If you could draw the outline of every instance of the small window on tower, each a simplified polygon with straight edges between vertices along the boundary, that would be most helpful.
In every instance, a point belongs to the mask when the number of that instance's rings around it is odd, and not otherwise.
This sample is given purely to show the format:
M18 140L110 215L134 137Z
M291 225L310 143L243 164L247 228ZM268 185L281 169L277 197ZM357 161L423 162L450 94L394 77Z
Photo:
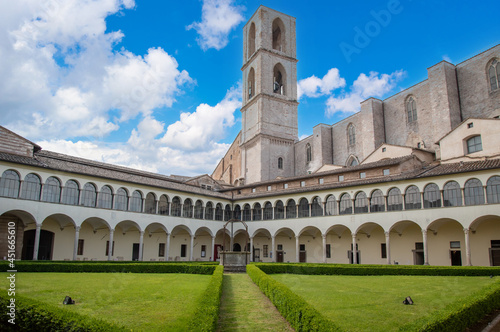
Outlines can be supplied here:
M278 169L283 169L283 158L279 157L278 160Z

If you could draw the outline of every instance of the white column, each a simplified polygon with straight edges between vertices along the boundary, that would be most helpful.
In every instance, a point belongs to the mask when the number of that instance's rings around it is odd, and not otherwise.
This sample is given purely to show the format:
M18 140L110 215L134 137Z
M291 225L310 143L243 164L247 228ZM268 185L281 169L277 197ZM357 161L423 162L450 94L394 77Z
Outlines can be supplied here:
M300 260L299 252L300 246L299 241L300 243L299 236L300 235L296 235L295 237L296 239L296 262L298 263Z
M167 234L166 243L166 251L165 256L166 254L165 261L167 261L169 260L169 254L170 238L170 233Z
M112 229L110 229L109 237L108 254L108 261L111 261L112 259L113 244L114 230Z
M213 261L215 261L215 249L214 251L215 243L215 236L212 236L211 239L212 239L211 244L211 250L212 256L211 254L212 260Z
M272 262L276 262L276 258L275 245L275 236L272 236L272 246L271 250L272 256Z
M355 233L353 234L352 235L352 241L353 247L352 251L353 259L353 264L357 264L357 258L356 241L356 233Z
M138 260L139 261L143 261L143 241L144 231L140 231L139 251Z
M194 239L194 235L191 235L190 238L190 253L189 258L190 256L189 260L192 261L193 261L193 253Z
M73 260L75 261L77 258L78 247L79 237L80 226L76 226L75 229L75 239L74 243Z
M470 240L470 234L469 229L465 228L464 227L465 241L466 259L466 264L467 266L471 266L471 259Z
M424 249L424 265L429 265L428 252L427 235L427 230L423 229L425 230L422 230L423 243Z
M327 263L326 250L326 234L322 234L322 239L323 255L323 263Z
M250 255L250 262L253 262L254 259L253 254L253 237L250 237L250 249L249 247Z
M387 264L391 264L390 246L390 232L388 231L386 232L385 232L386 250Z
M33 260L38 260L39 245L40 239L41 227L42 225L37 223L36 226L36 230L34 242Z

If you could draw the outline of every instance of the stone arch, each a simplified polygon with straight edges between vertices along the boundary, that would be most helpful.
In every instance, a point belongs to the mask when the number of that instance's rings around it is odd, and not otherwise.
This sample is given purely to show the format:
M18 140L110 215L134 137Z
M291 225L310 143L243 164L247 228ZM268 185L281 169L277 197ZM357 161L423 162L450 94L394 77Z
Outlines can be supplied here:
M359 165L359 160L355 155L351 154L347 159L346 162L346 166L355 166Z
M247 39L248 41L248 50L247 59L251 58L251 57L256 50L256 26L254 22L253 21L250 25L250 26Z
M423 246L423 238L421 226L416 222L412 220L401 220L391 225L389 231L391 257L391 264L417 265L424 264L425 260Z
M273 20L272 27L272 48L275 50L282 52L286 52L286 37L285 39L286 33L285 26L282 20L278 17Z
M247 83L248 95L247 94L248 99L246 100L249 100L253 98L256 94L255 72L255 71L253 67L251 67L248 73Z
M431 222L427 227L427 237L429 256L429 264L434 265L450 266L451 265L466 265L466 252L464 226L460 221L449 218L440 218Z
M273 71L273 90L274 94L287 95L287 74L285 69L281 63L278 63L274 66Z
M498 246L500 242L500 215L485 215L477 218L470 224L469 238L471 253L471 265L492 266L500 266L500 247Z

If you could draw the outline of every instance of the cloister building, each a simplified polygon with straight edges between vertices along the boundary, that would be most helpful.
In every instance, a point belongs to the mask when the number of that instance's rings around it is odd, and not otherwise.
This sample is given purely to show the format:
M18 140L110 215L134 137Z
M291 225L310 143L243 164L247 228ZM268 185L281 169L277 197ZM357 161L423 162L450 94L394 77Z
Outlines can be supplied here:
M261 6L244 27L242 129L226 154L212 174L193 177L166 176L50 152L0 125L0 234L6 234L9 226L15 225L17 258L29 260L95 260L200 261L217 260L223 244L223 224L230 219L243 220L248 227L248 235L242 225L235 223L233 251L249 250L252 261L277 262L309 262L373 264L500 265L500 44L457 65L445 61L428 68L428 79L384 100L371 98L361 103L361 111L333 125L320 124L313 128L313 135L298 141L295 18ZM7 256L7 236L0 236L0 259Z

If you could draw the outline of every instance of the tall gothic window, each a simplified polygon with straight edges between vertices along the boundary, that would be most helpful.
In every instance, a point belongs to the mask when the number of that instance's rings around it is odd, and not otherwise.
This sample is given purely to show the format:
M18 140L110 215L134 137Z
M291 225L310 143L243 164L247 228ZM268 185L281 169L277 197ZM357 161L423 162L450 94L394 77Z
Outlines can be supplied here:
M354 145L356 141L355 136L355 129L354 125L350 124L348 127L348 141L350 146Z
M19 174L12 170L5 170L0 179L0 196L8 197L17 198L19 194L20 180Z
M102 208L111 209L112 207L112 191L110 187L108 186L103 186L100 191L98 195L98 207Z
M401 192L398 188L394 187L389 190L387 200L387 210L390 211L401 211L402 209L402 197Z
M62 203L72 205L78 205L79 199L79 187L76 181L72 180L68 180L63 191Z
M446 207L461 206L462 204L462 195L460 185L455 181L449 181L444 185L443 190L443 205Z
M249 100L254 96L256 91L255 88L255 72L253 68L251 68L248 75L248 100Z
M499 63L496 59L492 61L492 63L489 68L489 77L490 81L491 91L497 90L500 86L500 65Z
M253 54L255 52L255 48L256 30L255 23L252 22L249 30L248 41L248 58L250 58Z
M41 182L40 178L36 175L32 173L31 173L27 175L26 176L23 183L21 193L21 198L31 200L36 200L36 201L40 200L41 190Z
M283 159L284 158L280 157L278 159L278 169L283 169Z
M407 100L406 107L408 117L408 121L409 123L417 121L417 113L416 102L413 97L411 97Z
M286 95L286 91L285 87L286 77L285 68L284 70L283 66L279 63L274 66L273 75L273 92L277 94L284 95Z
M284 33L285 35L284 25L281 19L277 18L273 21L272 28L272 49L280 51L285 52L284 45Z
M306 161L309 162L312 160L312 153L311 146L308 142L306 145Z
M61 184L60 182L57 178L53 177L48 177L43 187L42 201L54 203L59 203L60 201L61 189Z
M489 204L496 203L500 203L500 176L494 176L487 180L487 189L486 187L487 195L487 200Z

